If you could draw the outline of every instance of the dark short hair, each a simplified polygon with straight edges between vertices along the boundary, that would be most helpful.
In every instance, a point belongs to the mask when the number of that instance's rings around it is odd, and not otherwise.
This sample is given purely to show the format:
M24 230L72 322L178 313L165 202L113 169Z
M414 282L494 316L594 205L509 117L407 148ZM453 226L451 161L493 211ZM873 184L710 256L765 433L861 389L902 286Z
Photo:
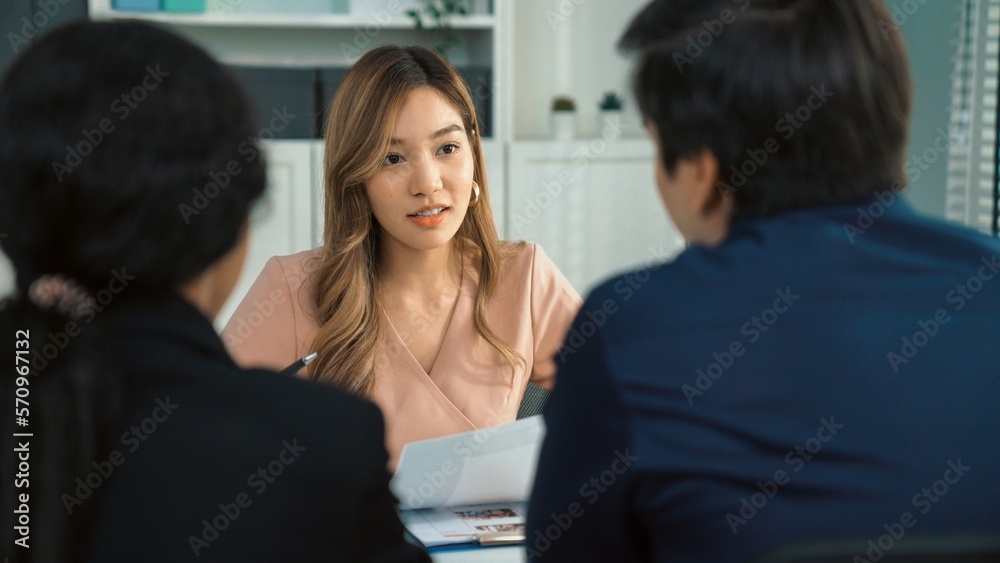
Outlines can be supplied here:
M891 188L899 190L906 184L904 165L912 91L907 53L900 33L880 0L655 0L636 16L621 40L621 48L641 51L634 81L635 95L643 117L659 134L664 167L672 174L678 161L707 149L719 162L719 188L734 196L734 219L770 216L790 209L860 200Z
M200 48L170 32L138 22L101 23L83 22L61 27L40 38L11 65L0 86L0 232L10 233L2 246L14 264L22 291L39 275L60 273L93 290L104 287L114 271L125 267L134 280L128 293L169 291L194 278L233 248L252 208L265 189L265 170L257 151L254 127L246 98L232 74Z

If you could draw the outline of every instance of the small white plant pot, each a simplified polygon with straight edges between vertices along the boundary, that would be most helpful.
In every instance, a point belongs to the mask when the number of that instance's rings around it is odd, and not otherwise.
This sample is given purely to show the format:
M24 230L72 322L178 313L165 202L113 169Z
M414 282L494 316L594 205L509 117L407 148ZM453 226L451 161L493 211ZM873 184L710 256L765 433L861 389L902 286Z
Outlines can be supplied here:
M553 139L566 141L574 139L576 135L576 111L552 111L550 115L551 132Z
M620 137L622 133L622 120L621 116L622 112L619 110L600 110L598 114L597 132L599 136L603 138L607 137L614 138Z

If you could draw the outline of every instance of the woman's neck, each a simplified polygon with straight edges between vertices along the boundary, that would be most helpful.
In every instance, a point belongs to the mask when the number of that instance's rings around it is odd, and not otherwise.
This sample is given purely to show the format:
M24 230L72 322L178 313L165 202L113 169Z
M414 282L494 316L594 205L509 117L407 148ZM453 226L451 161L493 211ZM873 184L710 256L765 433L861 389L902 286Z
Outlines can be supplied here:
M443 293L451 293L460 287L462 276L462 261L454 240L448 245L434 250L419 250L402 247L382 247L380 261L382 276L382 288L388 290L396 297L428 297L439 296Z

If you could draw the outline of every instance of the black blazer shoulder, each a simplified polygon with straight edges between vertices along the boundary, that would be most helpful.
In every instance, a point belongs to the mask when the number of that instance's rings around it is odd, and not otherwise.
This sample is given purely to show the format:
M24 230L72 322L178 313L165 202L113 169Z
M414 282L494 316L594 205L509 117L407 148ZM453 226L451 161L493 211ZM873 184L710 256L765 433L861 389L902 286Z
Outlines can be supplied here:
M99 504L93 528L90 560L197 561L428 561L426 554L404 540L402 526L394 509L396 501L389 491L383 417L375 405L330 387L261 370L242 370L233 363L208 320L182 299L174 297L154 303L126 304L107 318L106 329L117 345L126 403L106 443L119 462L106 477L91 480L97 487L84 486Z

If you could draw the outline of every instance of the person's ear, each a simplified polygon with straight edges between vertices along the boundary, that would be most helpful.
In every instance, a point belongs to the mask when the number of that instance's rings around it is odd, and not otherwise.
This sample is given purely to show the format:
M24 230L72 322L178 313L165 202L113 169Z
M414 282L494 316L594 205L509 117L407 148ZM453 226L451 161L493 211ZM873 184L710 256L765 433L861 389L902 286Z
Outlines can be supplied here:
M719 182L720 176L718 159L707 149L703 149L692 155L681 159L677 163L675 176L676 180L675 184L681 191L686 200L685 207L693 216L694 221L688 224L689 232L685 234L689 241L695 241L703 244L714 245L725 239L734 208L733 195L727 191L725 185Z
M731 196L719 187L719 164L717 158L707 149L702 149L696 154L681 160L679 166L684 166L685 185L689 197L690 209L694 210L704 218L714 217L720 214L728 215Z

